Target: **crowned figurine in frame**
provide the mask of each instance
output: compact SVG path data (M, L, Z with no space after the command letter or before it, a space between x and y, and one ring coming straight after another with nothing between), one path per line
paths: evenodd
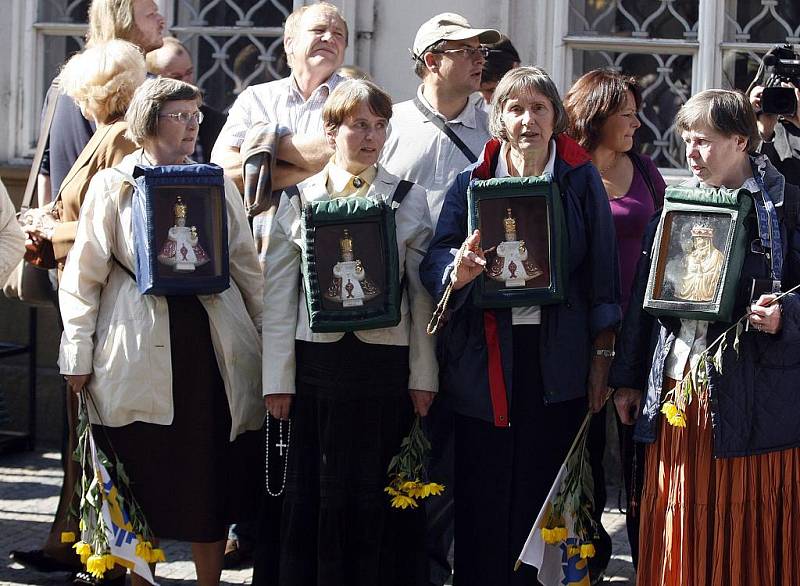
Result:
M487 273L490 279L504 283L505 287L525 287L527 282L543 274L542 268L538 266L533 257L529 252L524 239L519 239L517 233L517 223L512 213L512 208L506 208L507 215L503 220L504 240L495 247L491 261L487 267Z
M168 231L166 239L161 248L157 258L160 263L171 267L177 273L192 273L199 267L209 262L210 258L199 242L197 226L186 226L188 206L178 194L174 207L174 224Z
M362 306L365 302L373 299L380 294L380 288L367 275L362 261L354 257L353 242L349 229L345 228L339 241L340 259L333 267L332 272L333 276L324 295L325 299L342 304L343 307L355 307Z
M685 260L685 271L681 280L679 290L676 296L680 299L696 302L709 302L714 299L720 277L724 269L725 258L722 252L716 248L713 241L714 233L714 226L704 222L694 223L690 231L691 241L687 248L687 252Z

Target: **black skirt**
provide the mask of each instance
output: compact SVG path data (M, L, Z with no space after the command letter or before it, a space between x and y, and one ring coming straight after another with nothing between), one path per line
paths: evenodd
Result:
M513 568L559 469L587 411L588 406L585 397L545 406L539 358L539 326L513 326L514 352L512 398L509 416L511 427L499 428L483 420L457 415L455 422L455 556L454 565L455 583L459 586L497 586L538 584L536 569L523 564L516 573Z
M262 441L260 432L246 432L230 443L231 417L224 386L217 364L206 310L195 296L167 297L169 310L174 418L170 426L137 422L121 427L94 426L94 434L99 446L112 460L109 441L125 466L134 496L141 506L154 535L159 538L195 542L212 542L225 539L228 524L252 517L258 501L263 474Z
M281 530L280 581L281 586L392 586L411 586L424 583L427 570L424 549L424 514L422 506L416 510L397 510L390 508L390 500L383 490L387 483L387 468L390 460L399 450L402 439L410 430L414 411L408 393L408 347L364 344L352 334L335 343L297 343L297 384L292 410L293 425Z

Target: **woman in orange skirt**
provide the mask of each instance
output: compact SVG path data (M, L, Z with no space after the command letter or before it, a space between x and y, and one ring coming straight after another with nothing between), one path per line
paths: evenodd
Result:
M646 234L630 305L617 346L617 356L610 375L610 384L616 388L615 402L623 422L631 424L637 416L636 440L647 442L644 489L641 501L640 557L637 583L642 586L771 586L800 584L800 403L797 399L800 380L800 300L794 292L775 300L776 296L800 283L800 234L796 230L800 190L786 182L766 158L754 152L759 141L754 110L742 93L710 89L691 98L678 113L675 125L686 145L686 155L694 177L687 184L695 187L747 189L753 198L753 210L745 220L748 245L736 295L734 318L748 313L749 328L741 333L737 353L730 333L719 370L708 360L708 383L701 385L685 408L685 427L675 426L659 414L667 394L700 360L702 352L732 324L670 317L656 319L645 312L643 304L657 222L654 218ZM710 225L692 226L692 238L710 238ZM645 389L645 407L639 410Z

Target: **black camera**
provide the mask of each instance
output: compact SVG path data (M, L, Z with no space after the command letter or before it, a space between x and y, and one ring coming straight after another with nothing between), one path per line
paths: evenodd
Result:
M765 114L786 115L793 116L797 110L798 105L794 88L782 87L782 83L790 83L800 89L800 57L788 46L778 46L765 56L763 62L766 74L765 85L761 98L761 109Z

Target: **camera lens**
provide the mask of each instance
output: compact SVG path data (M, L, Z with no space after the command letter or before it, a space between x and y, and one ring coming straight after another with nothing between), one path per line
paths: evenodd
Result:
M788 115L793 115L797 108L797 102L794 89L782 87L771 87L764 89L761 98L761 103L762 111L767 114Z

